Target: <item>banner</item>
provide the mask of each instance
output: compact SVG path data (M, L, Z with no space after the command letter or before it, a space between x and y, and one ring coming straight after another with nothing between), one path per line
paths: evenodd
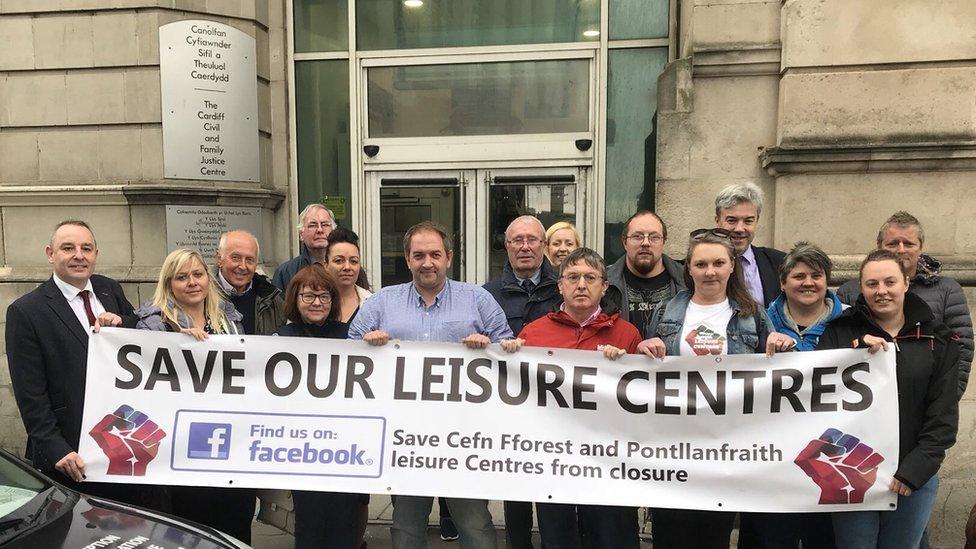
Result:
M898 417L894 351L869 355L864 349L758 355L651 358L633 354L611 362L597 352L527 347L513 355L494 345L480 352L456 344L394 341L376 348L359 341L251 336L213 336L202 343L180 334L105 328L90 338L84 420L80 452L86 462L89 481L295 489L697 509L773 512L891 509L897 498L887 488L898 463Z

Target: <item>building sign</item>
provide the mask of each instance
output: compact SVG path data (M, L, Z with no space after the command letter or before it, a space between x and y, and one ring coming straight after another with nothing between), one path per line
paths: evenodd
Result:
M221 233L231 230L247 230L260 241L262 231L261 208L204 206L166 206L166 217L167 251L179 248L197 249L208 261L212 261L215 256Z
M244 181L260 181L258 140L256 58L255 39L232 27L216 22L200 20L186 20L161 26L159 30L164 172L165 178Z

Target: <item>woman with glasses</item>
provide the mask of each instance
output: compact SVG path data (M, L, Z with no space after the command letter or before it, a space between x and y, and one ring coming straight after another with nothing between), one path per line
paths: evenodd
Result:
M602 351L606 358L615 359L627 353L635 353L641 336L634 326L619 318L619 311L602 311L601 300L608 287L605 264L601 256L589 248L578 248L567 255L560 265L558 287L563 299L560 309L530 323L523 328L517 339L502 341L501 345L507 352L517 352L523 345L546 347ZM592 549L638 549L639 541L636 508L596 505L580 505L545 503L536 503L536 509L543 548L577 548L581 547L577 517L587 525L588 547Z
M546 255L554 268L558 268L560 264L569 253L581 246L581 241L580 236L576 228L571 222L561 221L550 226L545 232Z
M359 494L308 491L292 490L295 516L295 545L297 549L308 548L331 547L342 549L354 549L360 546L361 539L360 524L360 515L363 499L369 497ZM275 335L294 337L312 337L336 339L347 339L348 324L338 321L339 309L332 305L340 303L340 294L335 279L321 264L313 264L299 270L291 280L286 290L284 312L290 322L280 328Z
M872 353L894 346L896 350L896 374L898 389L899 454L898 467L890 481L885 479L890 491L898 494L897 509L893 511L859 511L832 514L836 547L843 549L901 548L912 549L919 547L938 491L938 473L947 451L955 442L958 425L958 404L957 395L959 347L952 332L934 317L926 302L910 291L907 267L894 252L882 249L870 252L860 267L860 296L854 306L828 325L816 349L865 348ZM820 476L820 472L810 466L805 472L812 477Z
M209 335L243 333L242 316L229 301L225 300L199 252L186 249L176 249L167 256L162 265L153 299L134 312L139 319L136 327L141 329L184 333L198 340L207 339ZM250 542L255 500L253 491L213 487L173 486L169 488L173 514L226 532L243 541Z
M684 266L684 276L687 289L679 292L671 299L656 308L645 333L654 335L639 344L638 350L652 357L768 353L791 350L796 343L791 338L771 331L765 312L757 305L746 288L729 232L723 229L699 229L691 233ZM731 512L667 509L652 509L652 532L655 549L696 547L702 549L720 548L728 549L735 513Z
M367 278L361 264L359 238L356 233L348 229L340 227L330 233L325 265L327 269L334 278L339 292L339 299L336 303L337 320L349 324L358 312L361 304L372 295Z

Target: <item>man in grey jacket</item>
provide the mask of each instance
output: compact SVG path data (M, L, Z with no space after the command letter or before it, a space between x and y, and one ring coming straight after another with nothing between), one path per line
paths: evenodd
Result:
M890 250L898 254L909 270L910 286L909 290L924 300L929 306L937 321L942 322L958 336L960 346L959 361L959 397L965 392L971 367L974 346L972 321L964 292L958 282L940 274L942 263L922 253L925 238L923 228L919 220L905 211L898 211L886 220L879 231L877 238L877 247ZM860 294L859 281L855 279L844 283L836 292L844 303L853 305Z
M622 237L625 254L606 270L609 286L604 303L619 307L621 318L635 325L644 337L648 337L645 331L653 309L657 304L667 301L685 287L683 266L663 253L667 235L666 225L658 215L648 210L635 212L626 222Z

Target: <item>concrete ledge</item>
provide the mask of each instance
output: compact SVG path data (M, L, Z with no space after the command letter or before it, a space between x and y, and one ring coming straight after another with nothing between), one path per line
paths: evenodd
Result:
M259 188L250 188L226 186L214 186L212 182L206 181L179 183L168 180L154 184L106 185L10 186L6 187L0 186L0 202L6 207L48 206L52 204L89 205L164 205L169 204L239 206L258 207L275 210L284 202L285 195L284 191Z
M772 176L800 173L842 173L924 171L965 171L976 170L976 143L905 146L894 145L869 147L797 148L775 147L764 150L760 155L763 168Z
M738 76L773 75L780 75L780 49L777 43L745 49L703 50L696 50L693 56L693 73L696 78L705 77Z

